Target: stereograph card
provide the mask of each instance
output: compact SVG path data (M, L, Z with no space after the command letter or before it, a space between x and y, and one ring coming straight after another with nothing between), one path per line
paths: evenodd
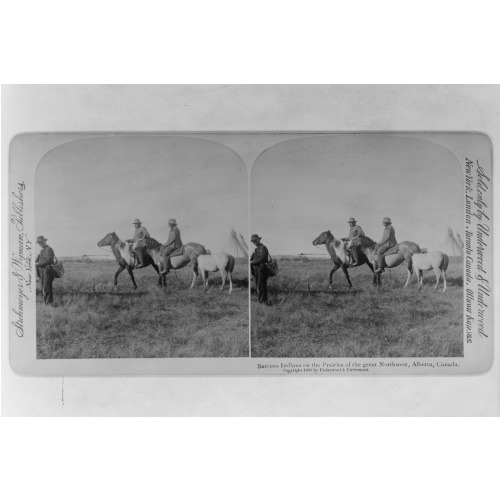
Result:
M28 132L15 136L9 144L9 351L13 371L25 375L249 375L295 376L450 375L479 374L488 371L493 361L493 147L488 135L478 132L375 131L263 132L130 131L98 132ZM269 271L269 261L276 263L276 271Z

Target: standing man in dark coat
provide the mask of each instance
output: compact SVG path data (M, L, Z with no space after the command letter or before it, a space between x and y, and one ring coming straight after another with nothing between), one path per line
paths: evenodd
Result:
M171 257L174 252L183 246L183 245L179 228L177 227L177 223L175 219L169 219L168 224L170 228L169 236L165 245L166 249L164 250L163 259L164 270L162 271L161 275L167 274L170 272L171 264Z
M151 237L146 227L142 226L142 222L138 219L135 219L133 223L135 230L134 237L131 239L125 240L130 243L134 243L141 239L147 237ZM137 265L134 267L137 269L144 267L144 248L138 247L135 251L137 259Z
M55 255L51 247L46 244L47 239L40 235L37 239L37 244L41 245L41 250L36 259L36 264L37 276L41 278L42 292L45 304L54 307L53 300L53 292L52 285L54 278L54 272L53 267Z
M361 227L357 225L357 221L352 217L348 221L350 228L349 235L347 239L349 241L359 236L365 236L364 232ZM360 249L360 244L352 245L351 247L352 263L350 267L355 267L359 265Z
M256 234L251 236L251 241L256 247L251 257L250 262L252 275L255 279L259 303L263 303L269 305L267 298L267 286L268 272L267 263L269 260L269 254L268 250L261 242L261 238Z
M378 267L375 273L379 274L384 272L384 256L389 250L397 245L397 241L395 235L395 231L392 225L390 217L384 217L382 222L385 227L382 238L379 244L380 245L377 251Z

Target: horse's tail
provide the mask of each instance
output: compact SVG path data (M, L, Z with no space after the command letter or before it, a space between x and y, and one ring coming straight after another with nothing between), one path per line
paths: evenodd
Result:
M414 253L420 253L418 252L412 251L412 249L406 242L404 243L399 244L399 252L401 252L404 256L404 252L408 252L410 254L410 258Z
M412 275L414 270L413 265L413 254L416 253L420 253L418 252L414 252L407 243L408 242L403 242L405 243L399 244L398 253L399 253L403 256L407 266L408 271L409 271Z
M193 258L191 258L192 267L193 271L197 276L199 272L199 267L198 256L199 258L200 254L195 248L192 248L194 254ZM201 254L202 256L203 254L203 253Z
M442 261L441 268L442 271L446 271L448 267L449 262L449 258L447 254L445 253L443 253L443 257Z
M231 255L228 254L229 260L228 258L228 262L226 266L226 271L230 273L232 273L234 269L235 265L235 258Z

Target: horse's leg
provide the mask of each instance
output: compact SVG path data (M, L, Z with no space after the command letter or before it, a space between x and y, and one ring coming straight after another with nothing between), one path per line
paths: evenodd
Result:
M343 265L341 266L345 276L349 284L349 287L352 287L352 285L346 265Z
M151 261L147 263L144 267L148 267L146 266L151 265L157 273L159 276L160 272L159 269L155 262L152 259Z
M157 286L158 288L162 288L163 286L164 276L161 274L162 268L163 267L161 262L159 262L159 264L157 266L158 277Z
M334 266L330 272L329 277L329 284L332 285L332 277L336 270L340 267L339 265L335 263Z
M368 265L373 274L372 282L373 286L377 286L379 274L375 274L375 266L373 262L372 262L367 258L366 264Z
M117 286L117 278L120 273L125 269L125 267L120 265L120 266L116 273L115 272L114 281L114 286Z
M374 272L374 267L367 257L365 255L365 262L368 267L369 267L373 274Z
M145 263L144 267L148 267L146 266L150 265L153 267L156 272L158 276L158 280L157 285L160 289L162 286L162 277L160 274L160 270L158 266L154 261L152 257L148 256L150 258L146 259L145 258Z
M204 291L207 292L208 288L208 271L203 270L203 275L204 287Z
M132 266L128 265L127 268L127 270L132 281L134 286L134 290L137 289L137 285L135 281L134 275L132 270Z
M407 287L409 285L413 272L413 267L409 266L407 268L408 273L407 278L407 280L404 286L405 287Z
M226 277L226 272L222 267L220 270L222 282L222 284L220 292L222 293L225 285Z
M190 258L189 262L190 262L193 274L193 277L189 290L193 289L194 286L196 282L196 280L199 274L199 266L198 262L196 258Z
M412 274L412 273L408 268L408 273L406 282L404 286L405 287L407 287L410 281Z
M228 273L229 281L230 285L229 294L231 294L232 290L232 273L230 270Z
M440 280L440 276L441 272L439 268L436 268L434 269L436 278L435 290L439 289L438 288L439 280Z
M193 277L191 285L189 288L190 290L194 287L197 276L198 276L196 271L193 268Z
M419 269L417 269L418 277L418 283L419 289L422 285L423 287L423 270Z
M445 292L447 287L446 276L446 272L444 269L440 271L443 277L443 293Z

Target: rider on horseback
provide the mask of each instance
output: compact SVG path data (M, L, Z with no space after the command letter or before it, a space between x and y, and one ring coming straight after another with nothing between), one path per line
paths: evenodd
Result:
M350 228L349 236L346 238L342 238L343 241L350 241L359 236L365 236L364 232L361 227L357 223L357 222L352 216L348 221ZM351 250L352 262L350 267L355 267L360 265L360 243L353 243L350 248Z
M129 243L134 243L146 237L150 237L148 230L143 226L141 227L142 222L138 219L135 219L133 223L135 230L134 237L131 239L125 240ZM137 260L137 264L135 266L136 269L140 268L145 267L144 260L144 251L141 247L137 247L135 251L135 255Z
M384 217L382 222L385 227L382 238L379 244L380 245L377 251L378 265L378 269L374 272L377 274L383 273L385 269L384 260L384 256L394 253L393 251L397 245L397 241L395 235L395 231L391 223L391 219L388 217Z
M166 249L164 250L163 259L164 270L162 271L162 275L170 273L171 262L170 258L174 252L183 246L181 239L181 235L175 219L169 219L168 224L170 228L169 236L165 245Z

